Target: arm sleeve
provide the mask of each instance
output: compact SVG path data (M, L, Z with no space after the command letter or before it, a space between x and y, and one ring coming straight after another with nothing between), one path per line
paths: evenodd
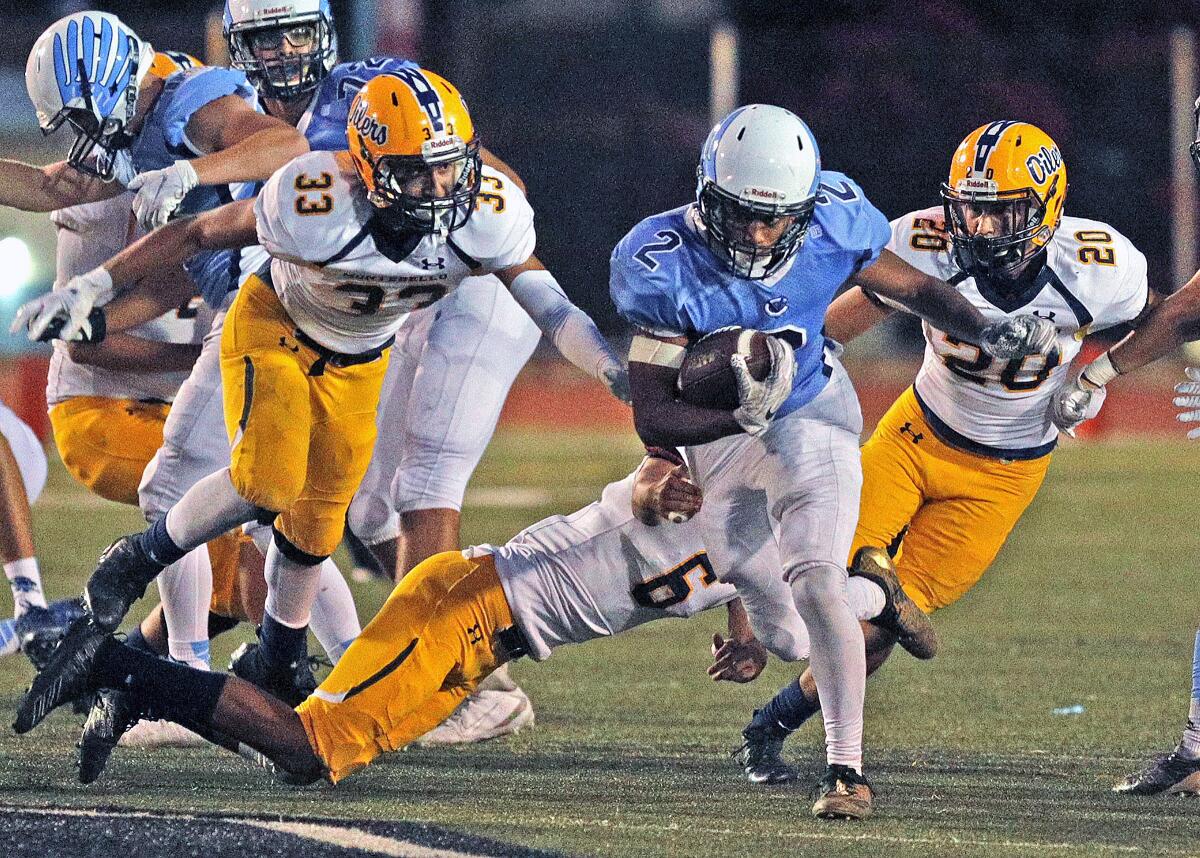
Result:
M553 276L547 270L525 271L514 279L510 290L514 298L565 358L589 375L600 380L606 380L606 373L621 368L621 363L590 317L569 300Z

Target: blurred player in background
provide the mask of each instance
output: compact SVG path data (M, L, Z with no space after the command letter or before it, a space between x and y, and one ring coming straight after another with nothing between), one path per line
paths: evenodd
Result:
M822 333L824 314L837 290L851 278L1007 360L1048 344L1054 333L1048 322L1027 316L987 323L979 311L949 285L916 269L885 247L890 235L886 219L846 175L822 169L816 142L806 125L790 111L767 105L750 105L734 111L713 129L702 149L696 203L643 220L618 245L612 255L610 292L620 315L638 328L629 352L635 423L644 442L658 447L687 447L687 461L705 496L704 542L714 563L748 603L756 599L794 601L812 639L811 667L826 702L827 770L818 783L814 816L861 819L872 812L873 794L862 773L862 712L865 678L863 636L848 598L846 564L858 512L861 477L858 446L861 416L853 387ZM728 325L768 332L773 368L762 382L754 379L739 356L733 357L741 404L733 412L690 405L676 398L678 374L688 343ZM756 626L758 637L772 650L772 639ZM887 595L876 585L875 598L881 606Z
M510 385L537 345L541 332L494 275L466 278L459 287L432 306L414 311L397 333L383 387L377 421L379 431L371 463L349 511L348 529L370 547L387 576L399 579L425 557L460 547L460 512L466 485L491 437ZM258 91L267 112L300 128L314 150L338 151L347 149L346 120L352 99L368 81L379 75L418 67L410 60L378 56L351 63L338 63L336 34L328 0L227 0L223 23L233 66L243 72ZM483 688L425 742L448 743L486 739L516 731L533 722L530 700L501 669L488 678ZM525 190L518 176L484 147L481 158ZM440 270L446 259L430 257L430 270Z
M981 126L965 138L953 155L948 181L942 187L943 207L910 213L892 222L889 250L923 272L951 283L992 324L1030 313L1054 325L1055 341L1048 354L997 359L973 343L927 320L923 326L926 343L924 362L913 385L894 403L862 450L863 492L852 552L866 546L893 546L900 584L915 603L929 613L954 603L976 584L1041 486L1060 432L1047 414L1054 392L1068 382L1069 366L1087 334L1139 319L1149 300L1144 255L1108 224L1063 215L1068 173L1056 143L1028 122L1000 121ZM793 776L778 754L784 738L822 708L816 684L808 671L756 713L742 734L746 741L739 758L752 782L776 782ZM825 320L829 335L845 343L902 306L861 283L834 301ZM865 626L868 674L883 664L897 638L885 628Z

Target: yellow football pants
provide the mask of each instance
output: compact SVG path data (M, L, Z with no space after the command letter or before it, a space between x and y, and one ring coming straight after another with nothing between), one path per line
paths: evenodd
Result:
M316 692L296 708L315 753L327 768L329 780L336 782L372 761L379 753L400 749L442 722L499 664L493 641L497 632L512 625L512 615L491 555L468 560L459 552L446 552L423 561L398 584L383 607L351 645Z
M952 604L978 582L1044 481L1051 455L1031 460L1006 462L958 450L939 440L925 419L911 387L891 407L862 449L863 485L859 519L851 555L864 545L887 547L907 528L896 559L898 576L908 595L927 612Z
M138 506L138 488L144 469L162 444L164 423L170 406L164 403L144 403L129 399L77 396L54 405L49 412L57 450L70 475L95 494L108 500Z
M254 275L240 289L226 319L221 345L221 364L226 426L232 442L231 474L234 487L243 498L259 507L280 513L275 526L297 549L319 558L331 554L341 540L347 508L368 467L376 435L375 415L388 357L342 368L325 363L320 374L313 374L321 355L296 339L296 327L270 286Z

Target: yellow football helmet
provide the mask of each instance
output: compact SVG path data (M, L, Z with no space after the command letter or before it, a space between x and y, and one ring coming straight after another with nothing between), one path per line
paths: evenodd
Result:
M1057 144L1043 131L1028 122L996 121L978 128L965 138L954 153L947 182L941 187L946 225L952 240L956 262L963 271L975 277L1004 281L1018 275L1023 264L1047 246L1061 220L1067 187L1066 169Z
M375 76L360 90L349 111L347 128L350 156L370 199L389 226L401 231L444 235L464 225L472 212L481 181L480 147L466 104L456 89L439 75L424 69L410 68Z

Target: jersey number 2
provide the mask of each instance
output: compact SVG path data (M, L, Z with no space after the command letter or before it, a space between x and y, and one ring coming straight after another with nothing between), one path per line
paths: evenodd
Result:
M655 271L659 266L659 262L653 258L655 254L665 254L673 252L681 246L682 241L678 233L672 230L660 230L655 234L659 241L650 243L643 246L634 254L634 258L651 271Z

